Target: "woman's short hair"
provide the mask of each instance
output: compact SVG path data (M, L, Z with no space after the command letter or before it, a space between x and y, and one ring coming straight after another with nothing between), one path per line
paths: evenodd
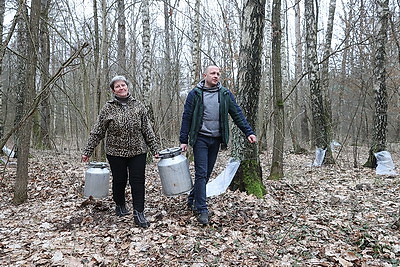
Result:
M110 82L110 88L113 89L114 89L114 83L117 81L124 81L127 86L128 86L128 81L125 77L121 75L116 75L118 76L113 77Z

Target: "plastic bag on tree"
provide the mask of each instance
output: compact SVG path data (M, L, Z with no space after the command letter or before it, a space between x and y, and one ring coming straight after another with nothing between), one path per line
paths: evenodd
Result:
M334 140L330 143L331 150L334 152L337 150L335 149L341 147L341 144L338 142Z
M225 169L214 179L208 183L207 182L206 189L206 193L207 197L215 196L224 193L230 184L233 179L234 176L240 165L240 160L230 158L228 163Z
M379 175L397 175L397 174L394 169L396 169L395 168L391 155L388 151L379 151L381 152L374 153L374 155L377 161L376 174Z
M15 153L13 149L10 149L5 146L2 148L2 150L8 157L13 158L15 157Z
M316 148L315 155L315 159L312 165L313 166L321 166L325 157L326 149L318 148Z

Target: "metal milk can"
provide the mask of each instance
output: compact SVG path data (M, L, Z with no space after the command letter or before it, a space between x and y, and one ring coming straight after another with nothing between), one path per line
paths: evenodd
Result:
M88 164L88 168L85 173L84 197L92 196L96 198L103 198L108 196L109 188L109 184L110 172L107 167L107 163L101 162L91 162Z
M192 189L193 185L189 170L189 163L186 157L181 154L181 147L173 147L175 148L170 148L160 151L159 155L161 159L158 163L158 168L161 181L163 194L167 196L172 196L187 192Z

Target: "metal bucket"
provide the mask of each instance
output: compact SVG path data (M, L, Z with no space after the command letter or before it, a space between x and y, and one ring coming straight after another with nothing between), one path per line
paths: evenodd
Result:
M161 159L158 163L158 168L161 180L163 194L167 196L172 196L181 194L189 191L192 189L193 185L189 170L189 163L186 157L181 154L181 147L176 147L174 148L170 148L160 151L159 155Z
M103 198L108 196L109 188L109 184L110 172L107 167L107 163L101 162L92 162L88 164L88 168L85 173L84 197L92 196L96 198Z

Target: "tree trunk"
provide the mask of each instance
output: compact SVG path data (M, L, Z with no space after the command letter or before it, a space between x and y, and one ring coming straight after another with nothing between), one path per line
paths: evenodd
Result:
M321 74L322 85L321 89L323 93L325 112L324 110L325 117L327 142L329 145L333 139L333 122L332 118L331 95L329 85L329 59L331 51L332 36L334 19L336 4L336 0L330 0L329 11L326 34L325 39L325 45L323 54L323 58ZM328 164L334 164L334 160L331 148L328 144L324 162Z
M307 110L307 105L305 102L307 101L308 97L305 96L306 92L303 80L303 44L301 26L301 11L300 4L298 1L294 7L295 13L295 47L296 51L295 60L295 77L297 85L295 92L294 110L299 118L299 122L295 118L293 127L300 130L301 141L309 145L310 139L309 124L309 120ZM302 153L307 150L302 148L294 142L294 149L295 153Z
M3 81L4 80L0 79L0 139L3 137L5 120L6 118L3 105ZM3 37L2 39L3 33L4 16L5 12L5 0L0 0L0 20L1 24L0 29L0 41L2 45L3 43ZM2 69L3 64L1 59L0 64L0 76L2 73L3 67ZM3 53L3 48L0 52L2 55ZM1 150L3 148L1 147L0 147Z
M19 204L25 202L28 196L27 193L27 186L28 178L24 175L28 173L28 166L27 157L19 157L20 143L26 141L22 139L27 136L25 134L26 129L19 128L17 133L14 135L15 139L16 153L18 158L17 173L14 189L14 197L13 202ZM17 125L23 117L25 101L27 90L27 86L25 81L27 69L27 62L21 57L17 62L16 69L19 79L17 83L17 100L15 108L15 112L14 125ZM25 57L27 56L27 50L28 46L27 36L28 26L27 21L23 18L26 18L28 13L26 8L20 0L18 5L24 6L17 19L17 26L16 33L18 52ZM21 154L26 154L26 151L21 151ZM22 146L22 150L26 147Z
M39 27L41 4L40 0L32 0L31 5L31 10L29 24L21 23L21 30L26 32L22 33L26 36L26 41L22 46L26 54L27 62L27 69L25 73L20 76L25 83L24 89L26 90L22 98L23 107L22 109L23 113L28 113L32 105L35 94L36 76L36 67L38 51L39 50L35 49L28 54L28 48L38 48L39 46ZM21 204L27 200L28 168L28 164L32 125L32 118L29 118L18 133L18 157L16 177L13 202L17 204Z
M345 85L348 78L347 64L349 56L349 52L348 49L344 49L341 61L340 78L340 84L338 96L338 106L336 110L335 118L338 123L338 129L337 133L339 133L342 137L346 132L345 125L341 119L339 119L341 114L344 114L343 109L344 109L343 105L344 99ZM344 15L343 14L345 25L344 32L346 36L349 36L351 31L353 26L351 22L346 18L353 18L353 9L349 9L348 12L344 9L343 11ZM344 46L349 48L350 39L349 37L345 39Z
M319 70L317 55L317 24L314 12L314 0L305 0L306 37L306 44L307 64L308 68L311 100L311 107L313 119L313 127L314 145L318 148L327 149L328 145L325 124L326 126L324 111L325 111L321 89L320 85Z
M150 42L151 36L150 25L149 4L149 0L142 0L142 16L143 34L142 39L143 51L143 80L142 87L144 97L144 101L148 111L149 117L153 125L155 120L154 117L154 112L152 106L150 93L151 75L151 51Z
M369 151L369 157L364 166L368 167L375 168L377 164L374 153L386 150L387 118L387 113L388 105L387 100L386 75L386 50L388 23L389 11L388 4L389 0L378 0L378 31L376 39L375 64L374 75L375 80L374 84L375 102L374 129L372 144Z
M301 147L300 141L302 136L302 132L297 129L301 129L301 120L304 116L304 112L301 112L301 108L299 100L299 93L302 88L303 90L303 83L302 81L304 77L302 73L303 70L302 63L303 44L301 36L301 21L300 4L297 2L294 7L295 17L295 78L293 84L294 87L293 92L293 96L291 96L290 106L287 105L289 109L287 117L289 122L288 126L290 135L292 142L293 152L296 154L301 154L307 151Z
M82 87L83 93L83 106L85 111L86 125L88 126L86 130L86 135L88 135L91 127L94 123L95 117L98 113L96 110L95 102L92 96L97 89L100 85L100 63L101 59L100 50L100 28L99 23L98 4L97 6L98 0L93 0L93 20L94 28L93 26L94 36L93 52L94 72L94 78L93 80L94 84L92 87L88 82L88 87L84 86ZM94 160L99 160L101 152L100 152L99 145L94 151L93 156ZM88 74L85 70L82 74L85 81Z
M225 29L222 34L221 59L221 64L220 68L224 69L224 76L230 78L224 80L224 85L228 88L235 88L236 77L235 72L235 44L237 43L236 36L232 34L235 23L234 19L235 17L234 13L235 6L233 2L229 1L223 2L217 1L220 10L221 18L223 22L223 26Z
M94 111L90 112L93 114L92 121L94 122L97 116L101 109L102 104L103 86L106 83L104 79L108 79L107 72L108 74L108 46L107 42L108 38L107 19L108 9L106 0L101 0L101 12L102 16L101 25L101 39L99 33L99 29L95 30L95 33L97 30L98 37L99 39L95 41L96 46L98 46L97 55L94 56L98 58L95 61L95 78L94 82L95 102ZM93 159L97 161L101 161L105 160L105 151L104 140L99 144L94 151ZM94 9L98 6L94 4ZM102 40L99 44L98 40ZM98 21L97 26L98 28Z
M41 84L46 85L50 77L50 47L49 32L48 28L50 0L41 0L43 1L41 13L40 34L41 62L42 69L41 78ZM42 99L40 113L40 128L36 144L41 148L46 149L51 149L52 147L50 134L51 123L51 117L50 95L50 91L46 89L46 93L42 95Z
M193 29L192 46L193 44L192 51L192 71L191 69L192 75L192 89L196 85L200 76L201 69L201 62L200 51L201 47L200 18L201 11L200 10L200 0L196 0L195 3L195 9L194 7L195 16L193 26L192 24Z
M242 15L241 39L239 61L237 102L242 107L244 114L253 128L256 124L257 118L258 102L261 83L261 62L263 42L263 35L265 19L265 0L250 0L245 1ZM253 144L249 144L237 127L234 127L232 133L233 140L232 143L232 153L233 157L241 159L241 163L239 168L230 187L256 196L261 197L265 195L266 191L262 181L262 174L257 146Z
M281 41L282 37L281 20L281 0L273 0L272 17L272 62L273 90L274 112L274 131L273 152L270 172L269 179L277 180L283 177L283 161L284 139L285 135L284 122L284 105L282 93L281 52Z
M272 93L272 81L271 60L272 56L271 49L272 51L271 39L272 35L271 20L271 0L267 0L266 3L265 26L265 30L264 34L265 38L263 46L264 56L263 61L264 63L262 67L262 81L259 95L259 99L258 116L256 128L258 148L259 151L263 151L268 149L269 143L269 136L268 132L271 127L272 122L271 117L271 113L272 107L271 103Z
M173 99L175 98L175 92L172 81L174 76L171 72L171 46L170 21L173 10L171 6L170 0L166 0L164 3L164 37L165 49L164 56L165 54L164 65L164 69L165 77L163 81L163 85L160 90L164 89L160 94L159 98L160 102L160 107L162 106L163 98L165 102L164 96L169 96L168 101L169 104L166 108L166 112L170 118L174 117ZM175 124L168 121L164 126L166 129L165 136L168 140L172 140L175 132ZM157 127L154 130L156 131L162 127Z
M126 62L126 31L125 20L126 22L125 15L125 4L124 0L118 0L117 3L118 28L118 32L117 41L118 45L117 56L117 73L120 75L126 75L127 73Z

